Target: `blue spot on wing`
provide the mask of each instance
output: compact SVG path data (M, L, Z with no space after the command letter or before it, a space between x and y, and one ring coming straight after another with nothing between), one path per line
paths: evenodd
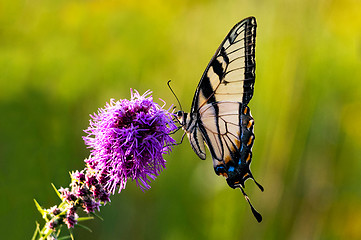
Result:
M236 169L232 166L229 166L228 171L230 173L234 172L235 170Z

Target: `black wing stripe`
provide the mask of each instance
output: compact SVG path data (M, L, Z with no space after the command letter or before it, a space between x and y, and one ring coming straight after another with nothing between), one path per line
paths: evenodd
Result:
M215 155L216 156L217 156L216 151L221 152L221 148L219 142L220 141L217 141L216 133L213 133L211 134L214 140L212 141L211 137L208 135L207 131L204 126L200 126L200 130L201 129L205 140L207 144L209 150L212 156L213 159ZM221 161L221 159L217 157L216 159L220 161Z
M216 151L218 151L221 149L216 137L215 134L211 134L211 137L208 133L207 130L204 125L202 121L200 120L198 125L200 130L202 133L203 138L207 145L210 152L212 156L214 156L216 155ZM213 112L212 116L214 116L215 112L215 110L212 104L207 104L206 106L202 108L200 114L211 111L212 112ZM215 123L215 118L212 118L212 122ZM213 111L210 109L213 108ZM210 144L213 143L215 144Z
M217 58L220 56L222 57L225 64L228 65L229 63L229 59L227 55L226 51L223 46L220 51L219 56Z
M221 81L224 71L222 65L217 59L214 59L211 66L212 66L214 73L216 73Z
M198 131L197 128L194 128L193 134L193 138L196 144L198 149L200 149L200 145L199 140L197 135Z
M215 97L213 93L214 93L212 87L210 80L208 76L205 76L202 82L200 87L200 91L201 91L205 99L207 99L207 102L213 102L215 101Z
M212 104L214 110L214 114L216 118L216 127L217 131L216 135L218 136L218 140L220 144L219 148L221 151L222 160L224 156L223 143L221 140L220 128L219 121L220 117L219 119L219 108L217 104Z
M195 153L202 159L206 159L206 156L204 143L202 134L197 126L195 126L189 131L187 132L189 133L188 135L191 146Z

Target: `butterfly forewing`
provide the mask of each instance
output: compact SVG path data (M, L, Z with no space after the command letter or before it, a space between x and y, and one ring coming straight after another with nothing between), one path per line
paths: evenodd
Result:
M256 26L256 21L254 17L250 17L243 20L234 26L217 50L207 67L202 77L195 94L192 106L192 112L196 111L203 105L207 103L223 101L236 101L248 104L253 95L253 90L255 78L255 48Z

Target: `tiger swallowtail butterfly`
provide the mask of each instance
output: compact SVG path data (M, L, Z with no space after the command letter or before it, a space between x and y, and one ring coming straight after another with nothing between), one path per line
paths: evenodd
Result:
M263 191L263 187L255 180L251 172L250 167L252 156L252 148L255 138L253 130L254 126L254 120L250 112L250 108L247 106L253 95L255 79L255 49L256 27L257 26L255 17L248 17L235 25L225 38L215 53L208 65L199 83L194 96L190 113L186 113L182 111L178 111L177 116L178 120L188 137L191 145L198 157L204 160L206 157L205 144L207 146L213 159L213 164L216 174L224 176L228 184L232 188L239 188L249 204L253 214L259 223L262 221L262 217L251 204L250 200L244 190L244 184L247 179L252 179L259 188Z

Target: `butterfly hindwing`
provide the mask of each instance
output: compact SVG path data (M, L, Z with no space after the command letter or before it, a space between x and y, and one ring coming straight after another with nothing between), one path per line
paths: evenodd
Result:
M202 136L202 132L200 130L198 126L196 126L189 132L188 133L188 137L191 144L192 148L194 151L198 156L200 158L203 160L207 159L206 158L206 155L204 141Z
M209 146L212 157L214 161L222 162L226 161L231 152L235 151L240 145L240 134L241 130L239 124L239 119L238 110L240 104L237 102L221 102L217 103L213 103L207 104L200 108L200 123L204 138L207 145Z
M244 187L244 181L249 178L253 178L249 167L252 159L252 148L254 139L254 135L253 131L254 121L247 106L237 102L218 102L204 105L200 110L201 121L200 128L203 134L203 137L209 149L212 156L214 168L217 174L220 175L226 176L228 184L233 188L238 184Z

